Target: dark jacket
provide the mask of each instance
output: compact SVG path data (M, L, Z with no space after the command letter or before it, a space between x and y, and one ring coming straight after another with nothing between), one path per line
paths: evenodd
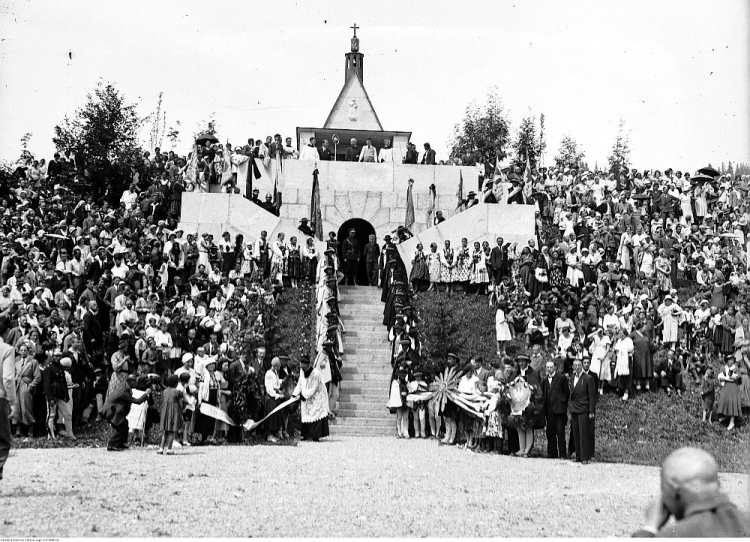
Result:
M575 374L571 376L571 380L570 384L572 388L569 400L569 412L572 414L595 413L597 395L596 392L596 386L593 378L586 374L582 373L577 385L573 386L575 379Z
M42 376L44 393L47 400L55 400L68 401L70 398L67 386L67 383L63 367L58 363L53 361L45 368Z
M726 538L734 537L743 538L750 537L750 526L734 504L730 502L726 495L720 493L703 502L695 503L687 508L683 518L663 527L655 535L648 531L642 530L635 532L632 537L668 537L691 538L705 537Z
M132 389L125 381L110 392L100 411L101 414L113 425L120 425L125 421L130 411L132 404L140 404L144 402L148 399L149 395L144 393L139 399L134 399L132 393Z
M544 409L545 413L562 414L566 414L568 407L568 400L570 396L569 384L567 378L558 371L557 371L552 379L552 383L550 384L547 376L542 376L542 393Z

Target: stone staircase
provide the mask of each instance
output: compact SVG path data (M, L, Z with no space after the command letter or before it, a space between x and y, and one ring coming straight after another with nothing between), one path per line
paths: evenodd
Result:
M383 436L395 436L395 415L391 415L386 405L388 398L392 369L390 363L390 344L388 340L386 327L382 325L384 304L380 301L381 291L377 287L361 286L341 286L340 316L345 327L342 379L337 417L330 426L332 435Z

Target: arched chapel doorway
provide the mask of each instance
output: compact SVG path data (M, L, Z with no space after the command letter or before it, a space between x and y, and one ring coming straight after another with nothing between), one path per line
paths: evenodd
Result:
M367 276L366 265L364 258L364 250L365 246L369 241L369 235L376 235L374 227L368 221L358 218L346 220L340 227L337 234L337 238L339 242L338 249L338 255L340 260L344 266L343 242L349 236L348 232L353 227L356 232L356 237L359 243L360 251L360 261L356 278L356 284L365 286L369 284Z

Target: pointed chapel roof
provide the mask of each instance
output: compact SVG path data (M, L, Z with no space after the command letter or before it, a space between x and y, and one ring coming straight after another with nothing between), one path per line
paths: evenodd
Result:
M361 80L358 74L352 73L343 87L324 125L325 129L339 129L383 131L383 128Z

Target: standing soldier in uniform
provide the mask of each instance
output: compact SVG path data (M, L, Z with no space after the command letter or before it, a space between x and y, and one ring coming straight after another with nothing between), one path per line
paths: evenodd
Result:
M370 286L377 286L379 277L378 261L380 256L380 248L376 242L376 236L372 233L369 237L369 243L366 245L364 250L368 281Z
M356 285L356 277L358 269L358 265L360 260L360 248L359 243L356 237L356 230L352 227L349 231L349 237L344 240L343 248L345 263L345 270L347 282L347 285Z

